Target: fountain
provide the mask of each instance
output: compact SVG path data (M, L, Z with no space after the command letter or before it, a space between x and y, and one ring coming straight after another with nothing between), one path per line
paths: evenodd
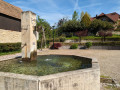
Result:
M22 12L21 19L21 27L22 31L21 29L22 33L22 60L27 60L31 61L36 60L37 54L37 38L36 23L36 14L33 13L29 11L24 11L26 12Z
M85 57L82 57L78 55L56 55L38 55L37 57L37 41L36 43L37 31L35 30L36 22L36 15L30 11L26 11L22 13L21 23L22 35L22 58L15 59L11 60L1 61L0 64L0 90L100 90L100 70L99 65L97 59Z

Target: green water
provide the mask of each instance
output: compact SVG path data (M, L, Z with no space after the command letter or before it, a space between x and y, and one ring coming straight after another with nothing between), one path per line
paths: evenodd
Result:
M21 62L21 58L16 59L12 60L4 61L0 62L0 71L3 72L9 72L21 74L31 75L35 75L40 76L52 74L56 73L69 71L76 70L83 68L83 67L86 68L89 66L90 66L90 61L84 62L83 64L83 60L80 60L82 59L74 56L70 56L56 55L45 55L43 56L39 56L37 57L37 61L28 62L22 61ZM86 65L87 67L84 66Z

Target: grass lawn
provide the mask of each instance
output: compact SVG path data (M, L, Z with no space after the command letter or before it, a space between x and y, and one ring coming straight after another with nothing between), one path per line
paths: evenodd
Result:
M22 52L20 51L15 51L13 52L7 52L1 53L0 51L0 56L13 54Z
M81 38L83 39L81 40L101 40L101 37L97 36L86 36ZM108 39L120 39L120 35L112 35L114 36L109 37L111 36L105 38ZM65 39L70 40L78 40L80 38L76 36L72 36L74 37L68 37Z

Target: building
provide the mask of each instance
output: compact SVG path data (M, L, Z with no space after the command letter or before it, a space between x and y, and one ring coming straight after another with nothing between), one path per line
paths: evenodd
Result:
M113 23L114 23L115 29L117 27L120 21L120 15L118 13L114 12L112 13L107 14L101 13L100 15L96 15L96 17L91 18L91 22L92 21L96 19L99 19L103 21L107 21Z
M2 0L0 0L0 43L10 43L21 42L21 13L23 11L19 8L6 2Z

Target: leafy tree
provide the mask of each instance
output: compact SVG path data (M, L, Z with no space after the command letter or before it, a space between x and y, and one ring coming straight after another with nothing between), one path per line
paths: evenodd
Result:
M112 36L112 31L110 30L106 31L102 30L98 32L99 34L99 36L103 37L100 39L104 42L105 41L107 36Z
M104 31L108 30L113 29L113 24L109 22L105 21L101 21L101 20L96 19L93 21L92 22L90 26L91 33L95 34L95 36L97 32L101 30L105 30Z
M73 20L77 21L79 17L78 14L77 10L76 12L75 10L72 16L72 20Z
M46 20L41 18L38 16L37 21L37 29L39 33L39 40L41 40L41 49L42 51L43 42L44 40L44 45L46 48L46 37L49 38L51 37L51 29L50 31L51 28L49 24ZM43 31L43 29L44 29L44 30Z
M61 27L66 21L67 23L67 18L62 18L64 19L60 19L58 22L57 27Z
M88 30L83 30L75 32L75 36L76 34L79 38L79 44L81 42L82 38L82 36L87 36L88 32Z
M38 16L37 21L37 28L40 33L40 39L41 37L42 32L41 34L42 30L41 27L43 27L44 28L46 37L48 38L52 37L51 32L51 27L49 23L44 19L40 18L40 16Z
M62 32L75 32L81 30L81 23L78 21L68 20L70 21L68 21L64 24L63 24L61 28L60 26L60 30L62 30Z
M84 29L88 29L89 28L91 23L90 16L87 12L86 12L82 18L81 21L81 23Z

